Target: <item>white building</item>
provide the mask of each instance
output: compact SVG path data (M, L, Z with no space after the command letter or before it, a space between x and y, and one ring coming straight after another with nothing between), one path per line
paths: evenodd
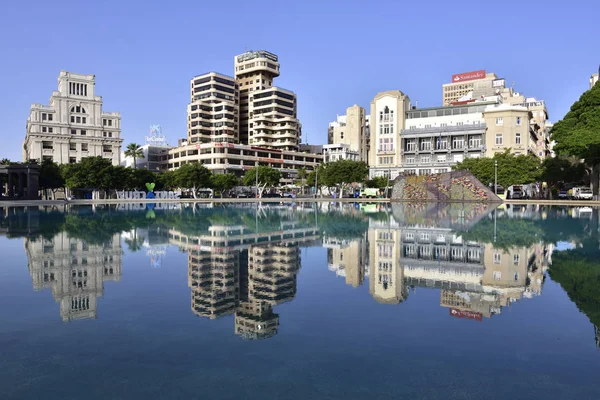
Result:
M58 90L53 92L48 105L32 104L26 127L26 136L23 146L23 162L32 159L42 160L48 159L60 164L75 163L86 157L98 156L111 160L113 165L119 165L120 161L121 135L121 116L118 112L108 113L102 111L102 98L95 95L95 76L75 74L65 71L61 71L58 80Z
M591 76L590 81L590 90L599 80L600 72L599 70L599 73L596 73Z
M339 160L343 160L360 161L360 155L358 151L351 149L349 145L345 144L329 144L327 145L323 145L323 150L324 162L331 162Z
M136 158L135 163L135 168L140 169L147 169L155 172L167 170L168 152L174 146L160 146L147 144L140 147L144 156L143 158ZM130 156L126 156L124 150L121 153L121 166L132 168L134 167L134 159Z

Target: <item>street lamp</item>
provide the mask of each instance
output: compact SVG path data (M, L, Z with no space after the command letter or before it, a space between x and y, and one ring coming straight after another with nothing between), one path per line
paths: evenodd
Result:
M498 164L496 159L494 162L495 173L494 190L495 195L497 195L497 172Z
M258 179L258 154L255 163L255 178L256 194L256 198L259 198Z

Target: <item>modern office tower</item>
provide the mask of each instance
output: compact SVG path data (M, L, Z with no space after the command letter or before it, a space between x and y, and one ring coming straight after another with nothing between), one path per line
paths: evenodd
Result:
M442 89L442 105L447 106L459 101L463 100L480 98L481 96L485 97L494 95L500 89L505 88L504 79L498 79L495 73L488 73L484 70L456 74L452 75L452 82L443 84Z
M346 115L341 116L337 116L336 121L330 123L328 130L328 146L324 148L326 157L330 161L334 161L338 159L348 159L368 163L368 130L367 126L368 116L365 112L365 109L357 105L349 107L346 111Z
M249 169L257 165L275 168L281 172L281 184L293 184L300 169L311 172L323 161L323 155L312 153L300 144L301 134L301 125L297 118L297 107L296 96L293 92L274 86L273 81L279 74L279 63L276 55L265 51L251 51L235 57L235 79L215 72L192 78L191 89L191 101L188 107L188 138L179 141L178 147L169 150L165 168L173 170L187 163L201 163L213 173L232 173L240 177Z
M239 87L234 78L213 72L194 77L190 83L190 102L188 106L188 142L193 143L236 143L239 138Z
M111 161L113 165L120 165L121 131L121 115L116 112L108 113L102 111L103 98L95 95L95 76L76 74L65 71L61 71L58 78L58 90L53 92L48 105L32 104L26 126L26 135L23 145L23 161L34 159L42 161L48 159L60 164L74 163L80 161L83 157L99 156Z
M115 234L109 242L100 245L87 243L79 239L69 237L66 232L61 232L48 239L36 240L24 239L24 246L27 254L29 271L32 277L34 291L51 288L54 299L60 304L60 313L63 321L68 322L74 320L92 318L97 318L97 299L102 296L105 281L120 281L122 274L121 270L123 253L119 234Z
M400 139L399 132L404 128L406 116L406 112L410 110L410 100L407 95L398 90L384 92L378 93L371 102L370 109L370 149L368 152L369 177L386 176L393 180L402 170Z
M301 125L297 117L297 102L294 92L274 86L274 80L280 73L280 65L276 55L263 50L249 51L234 57L235 77L239 84L240 94L240 133L239 138L241 143L283 150L296 151L301 140Z

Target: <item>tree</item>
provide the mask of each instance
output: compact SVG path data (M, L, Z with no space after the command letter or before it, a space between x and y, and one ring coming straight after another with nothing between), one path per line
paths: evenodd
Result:
M46 199L48 199L48 190L50 190L52 194L52 199L56 198L55 197L56 190L64 187L65 183L59 165L50 160L44 159L41 164L40 169L39 184L39 188L43 190L45 194Z
M213 174L211 177L211 185L213 188L221 191L221 197L223 197L223 193L233 188L239 184L239 179L233 174L229 173L227 174Z
M155 173L149 170L145 169L136 169L132 171L131 178L131 189L140 190L144 190L146 183L156 183L157 177Z
M549 185L551 198L554 190L555 191L559 190L563 183L577 183L583 181L587 173L585 166L580 160L573 158L566 158L558 156L560 157L547 158L543 161L541 179Z
M506 188L513 185L537 182L540 178L542 171L541 164L538 158L532 155L520 155L516 156L510 153L510 149L502 153L496 153L493 158L468 158L454 166L453 169L458 170L467 170L481 182L484 184L493 184L495 177L495 164L497 161L497 183Z
M62 176L65 181L65 186L71 189L75 188L86 189L92 189L92 198L95 199L99 198L99 190L106 190L110 189L113 183L112 172L113 167L111 161L98 156L96 157L89 157L83 158L78 164L65 164L61 165L61 172Z
M139 158L141 159L145 158L143 150L140 145L139 145L135 143L130 143L127 147L124 153L126 157L132 157L133 159L133 165L135 170L137 168L137 164L136 160Z
M319 175L318 180L322 181L325 186L332 187L336 187L338 190L338 197L341 197L346 186L351 183L359 183L364 181L368 175L368 168L364 162L360 162L349 160L338 160L324 164L322 171L319 168Z
M202 188L209 187L211 182L211 172L201 164L197 163L187 163L178 168L175 172L174 182L178 187L191 189L194 198L197 198L197 189Z
M247 170L242 180L245 186L254 186L258 183L258 197L262 197L262 193L267 186L271 187L277 185L281 179L281 175L280 171L271 167L265 166L258 166L258 182L257 181L257 171L256 167L251 169Z
M176 179L176 171L172 171L166 170L168 171L161 172L156 174L156 190L169 190L177 186Z
M0 160L0 165L10 165L13 163L7 158L2 158L4 159Z
M377 176L372 179L367 181L365 185L370 188L383 188L387 187L389 181L387 177L379 176Z
M573 156L583 160L592 170L591 178L593 193L599 195L600 158L600 85L594 85L591 89L587 91L571 106L570 110L563 119L555 123L551 131L551 137L556 143L554 149L557 154L563 156Z

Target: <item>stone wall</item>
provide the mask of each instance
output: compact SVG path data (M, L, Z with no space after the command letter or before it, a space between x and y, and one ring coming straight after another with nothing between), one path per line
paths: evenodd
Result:
M501 202L501 199L496 196L491 190L475 178L472 174L467 171L452 171L452 172L428 175L399 175L394 182L391 199L394 201L437 202Z

